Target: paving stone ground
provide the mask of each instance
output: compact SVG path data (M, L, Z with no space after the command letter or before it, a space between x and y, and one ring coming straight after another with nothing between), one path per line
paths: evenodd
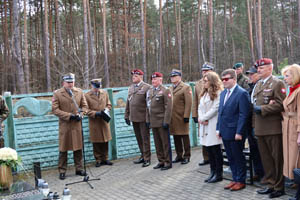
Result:
M191 162L185 165L179 164L173 164L173 168L167 171L155 170L153 168L157 163L156 155L153 153L151 162L151 166L144 168L132 162L135 158L115 160L113 166L102 166L99 168L95 168L94 164L88 165L87 171L89 175L90 179L95 178L99 178L102 180L92 181L88 182L93 185L94 189L92 189L85 182L68 186L72 195L72 200L84 200L105 199L110 200L131 199L160 200L158 199L181 200L217 200L226 199L230 200L251 199L270 199L265 195L260 195L256 193L258 186L249 185L243 190L235 192L227 191L222 188L229 183L229 180L224 180L221 182L210 184L204 183L204 179L208 176L209 166L199 167L198 164L202 157L201 148L193 148L192 153ZM74 167L68 167L67 176L66 180L62 181L58 179L58 173L56 169L41 172L43 177L48 183L51 191L55 191L61 194L66 183L82 180L82 177L74 176ZM288 194L276 199L288 199L293 195L294 191L288 190Z

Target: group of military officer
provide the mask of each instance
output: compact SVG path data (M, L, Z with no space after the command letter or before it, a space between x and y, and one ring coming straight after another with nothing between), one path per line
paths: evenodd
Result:
M139 159L134 161L135 164L142 164L142 167L146 167L150 165L151 154L150 147L150 128L152 129L158 161L157 165L152 168L156 169L167 170L171 168L173 163L187 164L190 160L191 155L189 135L189 117L191 112L192 102L192 92L191 87L182 82L182 72L179 70L173 69L169 76L173 85L169 89L162 85L163 79L163 74L159 72L154 72L151 76L152 87L143 81L143 71L139 69L136 69L131 71L133 84L129 88L128 93L128 97L126 105L125 120L128 125L132 122L141 155ZM172 161L170 134L173 135L176 153L176 158Z
M102 165L112 165L113 163L108 160L108 141L111 140L111 136L109 124L110 117L108 113L112 106L107 93L105 90L101 89L101 79L95 79L91 80L91 90L84 94L81 89L74 87L75 81L75 74L70 73L63 76L63 87L54 92L52 102L52 110L55 115L59 117L59 162L58 166L59 172L59 179L63 180L66 178L67 162L67 153L69 150L73 152L75 167L76 168L75 175L86 176L86 173L82 165L82 158L83 138L82 125L81 121L84 115L88 115L89 119L90 140L93 144L93 151L96 162L96 167L100 167Z

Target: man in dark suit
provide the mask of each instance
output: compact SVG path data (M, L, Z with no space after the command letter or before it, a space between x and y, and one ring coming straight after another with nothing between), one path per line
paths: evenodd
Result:
M220 99L220 103L218 112L217 135L222 138L225 149L229 162L230 167L232 172L233 181L224 187L224 189L229 189L232 191L237 191L245 188L246 170L246 165L245 158L243 153L244 143L246 136L246 130L247 120L250 109L250 100L248 92L239 86L237 84L237 77L236 72L232 69L228 69L223 71L221 75L225 90L221 94Z

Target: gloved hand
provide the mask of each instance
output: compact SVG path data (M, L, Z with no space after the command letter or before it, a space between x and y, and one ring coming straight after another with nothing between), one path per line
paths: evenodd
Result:
M149 130L150 128L150 123L148 122L146 122L146 126Z
M168 129L169 128L169 124L165 123L163 123L163 127L164 129Z
M131 125L130 120L129 119L125 119L126 124L129 126Z
M70 120L76 120L76 115L72 114L71 113Z
M78 114L76 115L75 116L77 121L81 121L83 117L84 116L82 116Z
M261 114L261 106L253 105L253 111L257 114Z
M184 123L188 123L189 122L189 118L184 118Z
M198 123L198 118L197 117L193 117L194 123Z
M75 115L73 113L70 117L70 120L79 121L83 120L82 119L82 118L79 114Z
M97 111L95 114L96 117L101 117L102 115L101 111Z

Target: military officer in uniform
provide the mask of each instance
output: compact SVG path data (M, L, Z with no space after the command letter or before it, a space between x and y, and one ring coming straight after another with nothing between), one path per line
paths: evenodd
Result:
M246 90L250 89L248 84L249 80L248 77L243 74L243 70L244 68L243 63L236 63L233 67L233 68L236 72L237 76L237 84Z
M100 167L102 165L113 165L113 163L108 160L108 141L112 139L110 131L109 120L110 119L108 115L110 110L112 106L107 92L101 88L101 79L92 79L91 84L92 89L84 95L86 99L89 108L88 109L87 114L89 117L89 124L90 140L93 144L93 151L96 162L96 167Z
M159 162L153 169L169 170L172 166L171 159L171 153L169 133L169 126L171 121L172 107L172 95L170 90L166 88L162 85L163 75L159 72L154 72L151 77L152 81L152 86L147 93L147 117L146 115L147 126L152 128L155 145L157 157Z
M182 71L175 69L173 69L170 74L170 77L172 84L170 88L173 98L173 104L171 121L170 130L171 135L173 135L177 157L172 162L175 163L181 162L181 164L186 164L190 161L191 153L190 147L189 130L189 120L191 112L192 104L192 91L190 86L182 82Z
M282 129L281 122L282 118L281 113L283 110L283 101L286 96L284 82L273 76L272 77L273 65L272 60L268 58L262 58L256 62L258 73L261 79L257 84L251 96L251 100L253 103L253 109L255 116L255 134L258 139L258 145L265 173L263 180L268 184L266 188L256 191L260 194L269 194L269 198L275 198L284 195L283 159L282 134Z
M137 141L141 154L140 158L133 163L138 164L143 163L142 167L147 167L150 165L151 155L150 131L148 127L146 127L146 95L148 90L151 86L143 81L143 71L139 69L136 69L131 72L132 76L132 80L133 84L129 87L128 92L128 97L126 105L125 114L125 120L128 125L133 124L134 131Z
M81 121L83 117L83 115L86 111L88 106L83 92L81 89L74 87L75 79L75 74L69 73L63 76L63 87L55 91L53 95L52 104L52 110L55 115L59 118L59 162L58 166L59 172L59 177L61 180L65 179L65 175L67 168L67 151L69 150L73 151L74 159L75 166L76 170L75 174L78 175L85 176L86 172L83 170L82 163L82 125Z
M9 110L3 97L0 94L0 148L3 148L4 146L4 142L2 128L2 122L7 118L9 114Z
M202 93L203 85L204 87L203 80L201 79L195 83L195 90L193 100L192 113L192 117L195 123L198 123L198 107L200 99L199 95ZM209 157L207 149L205 146L202 146L202 149L203 161L200 162L199 165L200 166L204 165L209 164ZM206 62L205 62L202 67L202 77L208 72L215 70L214 69L214 65L212 63Z

